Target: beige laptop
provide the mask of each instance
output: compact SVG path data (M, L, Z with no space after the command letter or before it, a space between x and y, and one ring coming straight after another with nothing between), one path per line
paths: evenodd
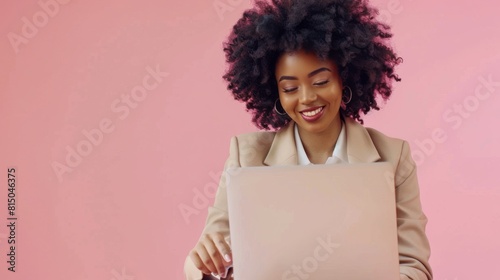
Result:
M233 256L234 280L319 280L323 279L360 280L372 279L399 280L399 266L394 182L392 168L388 162L363 164L332 164L324 165L235 168L228 170L227 180L228 209L230 226L231 245Z

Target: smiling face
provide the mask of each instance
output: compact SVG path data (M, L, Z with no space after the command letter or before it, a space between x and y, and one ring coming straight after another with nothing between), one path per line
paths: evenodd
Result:
M315 54L306 52L301 50L293 53L284 53L277 59L275 75L278 87L280 102L283 108L292 120L296 122L301 132L322 134L336 131L340 125L340 114L339 110L342 96L342 82L336 64L330 60L322 61Z

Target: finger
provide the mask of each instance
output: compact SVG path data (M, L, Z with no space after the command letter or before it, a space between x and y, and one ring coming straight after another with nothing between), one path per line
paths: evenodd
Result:
M204 263L198 254L196 250L192 250L190 253L190 257L194 264L196 268L197 268L205 274L211 274L210 270L206 267Z
M208 269L211 272L208 274L214 273L218 273L218 271L215 265L214 264L212 259L210 255L207 251L205 247L205 246L204 242L199 248L198 253L202 261Z
M230 246L229 246L225 240L223 235L221 234L217 234L212 237L212 238L215 245L226 263L227 264L231 264L232 262L232 255Z
M220 276L222 276L225 272L225 266L223 262L223 258L218 249L215 245L213 241L210 238L210 240L205 243L204 243L206 250L210 256L215 267L216 267L217 271L216 273Z
M233 269L232 267L230 268L229 269L227 273L226 278L223 279L225 280L229 280L234 279L233 276Z

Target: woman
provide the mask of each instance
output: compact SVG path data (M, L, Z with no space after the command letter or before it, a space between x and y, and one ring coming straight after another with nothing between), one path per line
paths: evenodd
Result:
M374 20L377 11L369 6L365 0L326 0L322 1L300 0L274 0L270 3L261 0L256 2L256 7L245 12L234 28L224 47L229 68L224 77L235 99L246 103L247 109L253 113L253 122L260 128L266 130L274 128L274 132L267 131L241 135L231 138L230 154L225 166L246 166L296 164L326 164L386 161L392 163L394 169L400 267L400 279L432 280L432 272L429 264L430 248L425 232L427 219L421 208L415 163L412 159L407 141L388 137L374 129L364 128L360 113L366 114L372 109L378 110L377 95L386 101L392 93L391 81L400 81L393 68L402 61L385 42L393 35L389 31L389 27ZM191 251L185 263L186 279L212 279L211 273L228 279L232 278L224 269L231 266L231 257L225 183L225 177L223 173L213 207L209 208L206 225L199 241Z

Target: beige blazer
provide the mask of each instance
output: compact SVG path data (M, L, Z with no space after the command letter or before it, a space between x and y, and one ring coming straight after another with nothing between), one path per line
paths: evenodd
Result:
M345 125L347 137L347 151L349 163L367 163L381 161L386 161L391 163L394 169L395 179L399 257L401 279L412 280L432 280L432 271L428 261L430 256L430 246L425 233L427 218L421 208L419 188L415 163L411 156L408 143L403 140L389 137L374 129L365 127L350 118L345 118ZM276 132L263 131L244 134L232 137L230 145L230 152L224 168L239 166L243 167L250 166L297 165L298 161L294 135L294 124L292 120L288 125ZM219 232L226 236L226 240L230 245L225 176L223 171L213 206L209 208L205 227L202 233ZM184 272L187 280L200 280L203 276L188 256L185 261Z

